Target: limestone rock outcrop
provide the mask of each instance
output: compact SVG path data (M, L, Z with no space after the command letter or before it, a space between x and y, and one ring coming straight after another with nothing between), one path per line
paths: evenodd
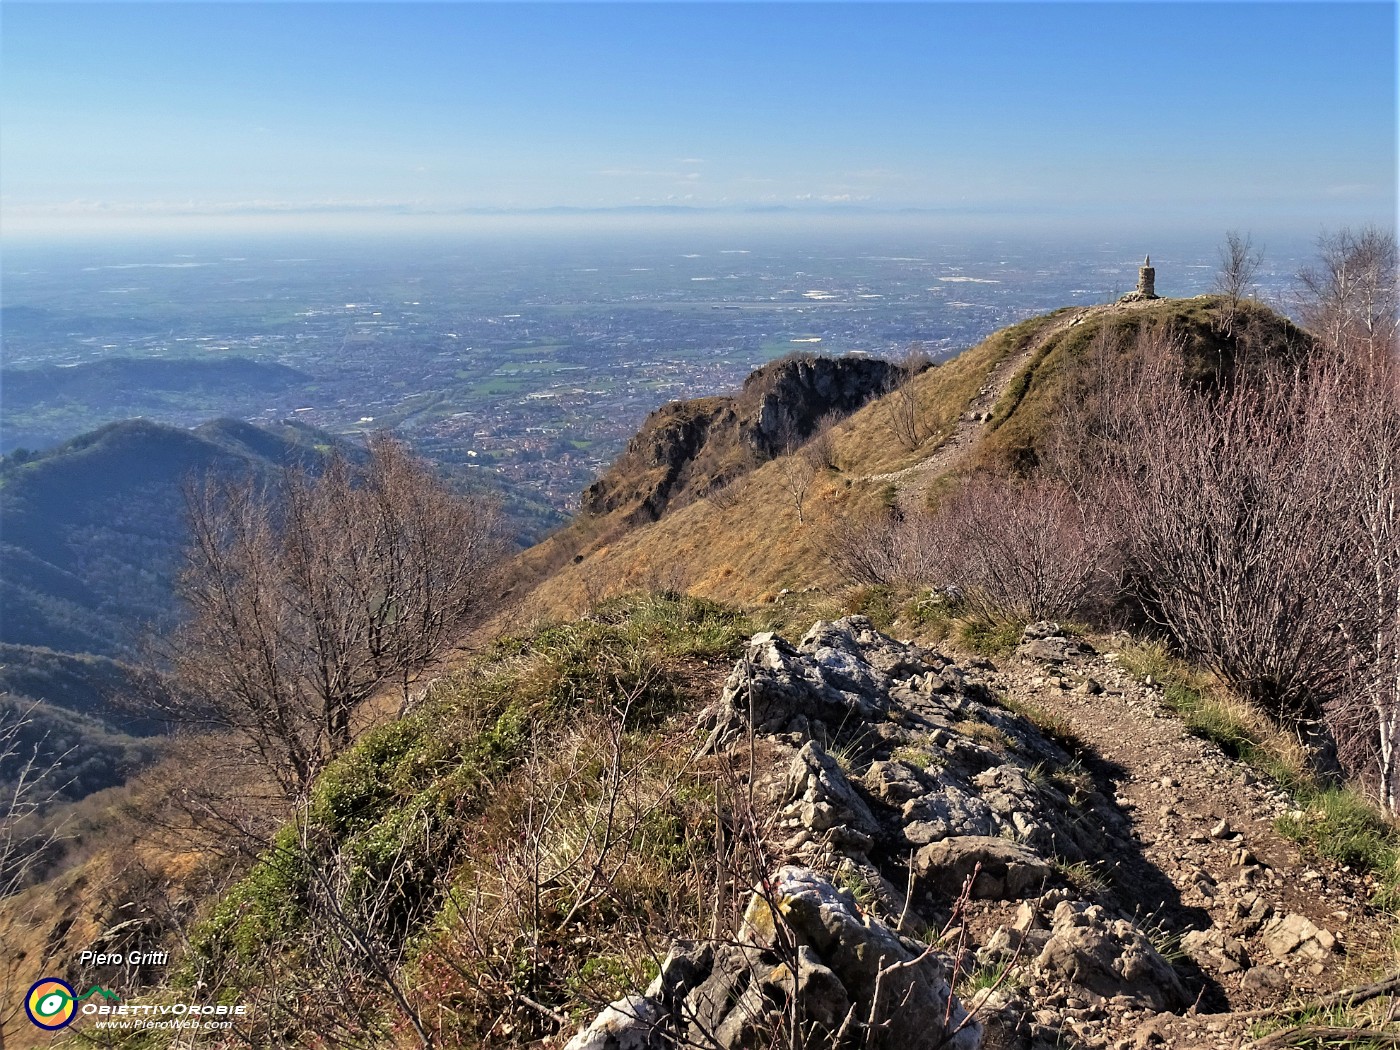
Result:
M806 1045L894 1050L976 1050L982 1043L982 1026L953 999L945 957L898 936L883 921L861 910L854 899L811 869L787 865L751 896L737 943L709 942L675 946L644 996L632 995L610 1005L566 1050L661 1050L675 1047L708 1046L730 1050L769 1047L776 1033L788 1033L795 1017Z
M727 483L814 433L823 417L845 417L885 391L901 371L898 365L865 356L832 357L797 355L776 361L750 374L739 394L675 402L653 412L607 472L583 491L580 508L584 514L598 516L621 510L630 525L656 520L670 507L686 504Z
M860 615L815 625L796 646L773 633L755 635L702 720L711 752L761 747L773 771L765 781L777 866L752 894L742 926L730 941L677 944L645 994L617 1001L573 1041L568 1050L644 1050L699 1045L735 1050L764 1047L794 1022L823 1047L951 1048L973 1050L982 1044L983 1021L998 1017L1034 1045L1052 1029L1028 1019L1014 994L980 994L970 1016L953 989L976 968L1021 965L1065 1001L1133 1003L1140 1010L1171 1009L1187 998L1180 978L1134 919L1081 892L1064 868L1102 857L1132 837L1116 804L1081 778L1072 785L1054 772L1072 766L1069 754L1026 719L1001 707L977 676L940 653L893 640ZM907 933L958 926L976 901L1022 900L1023 921L996 929L978 953L932 937L918 942ZM1088 650L1051 623L1027 630L1025 658L1050 663L1077 659Z

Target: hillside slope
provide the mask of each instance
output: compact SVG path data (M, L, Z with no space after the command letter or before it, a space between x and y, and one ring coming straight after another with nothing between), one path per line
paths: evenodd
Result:
M247 473L268 477L284 465L316 459L328 439L313 429L288 425L269 430L232 420L217 420L190 431L137 419L109 425L21 463L7 462L0 477L3 505L0 510L0 600L5 610L0 642L111 656L133 653L142 625L167 621L171 614L171 577L184 535L182 484L212 472L229 475Z
M210 864L228 828L187 819L223 757L198 768L163 767L132 788L131 863L111 849L0 905L0 926L27 907L24 965L47 965L92 944L183 950L176 981L150 969L81 969L78 982L121 983L135 1002L170 1003L194 988L256 1008L229 1044L514 1047L542 1050L658 1050L670 1044L744 1050L795 1045L888 1050L1182 1047L1238 1050L1299 1017L1384 1025L1396 956L1400 833L1280 759L1289 745L1258 714L1214 711L1229 700L1219 685L1120 633L1082 637L1048 622L965 635L927 595L845 591L827 562L827 538L850 514L936 502L949 477L974 470L1021 471L1032 465L1104 332L1169 325L1183 340L1191 382L1211 382L1243 352L1289 357L1307 338L1274 314L1250 307L1236 337L1222 338L1205 299L1066 309L1010 328L908 384L921 427L912 448L896 434L897 401L875 400L833 429L833 459L798 500L780 457L703 496L683 481L652 522L628 517L641 503L627 497L521 557L543 579L524 599L523 626L487 640L326 769L306 805L238 867ZM1373 1002L1339 1016L1315 1006L1339 988L1370 985ZM610 492L658 491L643 477L632 491L624 461ZM274 828L287 809L256 814Z
M1213 316L1218 300L1201 297L1059 310L1000 331L966 352L911 379L906 389L918 406L918 443L912 448L895 437L896 394L874 399L831 429L836 469L818 471L802 500L802 514L781 460L764 463L719 492L669 510L656 521L636 521L619 514L586 517L521 557L524 579L540 580L525 600L525 617L575 614L601 595L649 585L676 586L707 597L744 604L759 602L784 589L825 588L837 582L823 552L823 534L849 516L884 507L921 505L943 477L979 468L1011 473L1034 465L1061 404L1082 372L1081 364L1101 332L1129 335L1140 327L1169 329L1182 337L1194 376L1214 375L1260 346L1276 356L1307 345L1307 334L1265 308L1250 304L1232 336L1219 334ZM608 476L611 489L622 488L630 460L622 458ZM710 406L710 400L670 408L672 415L684 415L688 405Z
M69 974L83 984L121 985L129 1002L170 1003L192 986L257 1006L227 1045L300 1045L330 1033L366 1046L418 1047L410 1016L441 1046L597 1049L664 1046L625 1036L668 1017L694 1045L749 1050L777 1045L792 998L812 1045L904 1050L1165 1047L1233 1050L1249 1043L1252 1017L1289 1017L1300 996L1316 998L1386 966L1395 924L1354 862L1302 852L1275 821L1317 819L1213 745L1183 732L1159 684L1146 680L1114 638L1076 639L1040 624L1016 651L992 661L895 640L858 615L816 624L803 634L742 636L766 622L693 599L652 596L602 604L591 616L502 642L435 686L410 716L368 734L319 782L302 827L290 825L242 880L198 909L203 921L180 926L150 882L136 886L108 857L35 892L63 905L30 930L34 956L97 942L126 949L185 943L178 988L150 969L93 966ZM83 877L121 888L120 905L86 913L72 901ZM360 918L374 922L377 977L347 947ZM146 836L144 864L175 866ZM152 783L154 813L174 804ZM353 979L353 997L324 992Z
M12 784L28 755L61 768L61 795L71 800L120 783L159 754L163 724L123 708L122 699L132 695L136 673L120 661L138 656L144 632L172 622L174 615L173 578L186 534L183 487L188 479L249 474L269 480L285 465L319 459L326 437L309 428L288 425L272 431L233 420L216 420L192 431L136 420L112 424L29 459L5 462L0 480L0 716L5 726L19 725L19 750L0 763L0 784Z

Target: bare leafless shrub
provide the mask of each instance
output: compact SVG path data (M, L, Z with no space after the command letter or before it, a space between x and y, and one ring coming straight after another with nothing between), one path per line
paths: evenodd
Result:
M828 527L824 543L837 569L855 583L957 588L974 609L990 618L1032 620L1066 616L1082 610L1100 586L1113 559L1113 534L1063 483L1047 479L1023 481L983 476L968 479L942 499L936 512L847 519Z
M895 515L882 514L866 516L842 516L829 523L823 534L823 547L834 566L847 580L859 584L890 584L902 577L903 569L899 552L902 521Z
M601 566L596 564L590 564L584 568L580 574L580 579L583 595L583 607L581 611L585 615L590 613L606 599L615 585L612 575Z
M55 831L35 821L45 810L61 799L65 781L60 769L64 755L47 754L43 737L34 740L30 734L36 702L15 702L8 694L0 694L0 900L26 886L31 871L41 858L44 845L55 837Z
M1124 540L1128 586L1147 612L1168 630L1186 655L1209 666L1237 691L1287 726L1315 725L1323 712L1343 764L1377 786L1382 802L1393 811L1400 799L1400 599L1393 581L1400 577L1400 490L1400 418L1393 311L1378 290L1376 275L1393 269L1392 240L1369 231L1324 239L1324 261L1310 275L1313 296L1304 311L1323 339L1309 358L1282 347L1254 354L1214 384L1187 381L1181 343L1168 332L1142 332L1133 347L1098 345L1061 416L1045 462L1083 500L1098 507Z
M1095 517L1064 485L1044 478L1022 481L985 476L972 478L942 500L929 528L929 541L935 550L940 584L960 587L966 601L989 618L1031 621L1069 616L1082 610L1103 580L1111 557L1110 535Z
M716 507L723 510L731 509L741 502L749 480L749 474L741 474L730 478L717 480L711 484L706 493L706 498Z
M890 511L868 515L846 515L828 522L822 535L822 545L833 565L849 581L857 584L931 586L938 585L941 568L932 517L925 512L904 516Z
M673 559L649 568L643 589L647 592L669 598L678 598L688 593L692 582L692 572L690 564L683 560Z
M495 504L454 495L390 437L372 439L368 463L361 468L334 456L321 474L290 469L277 493L263 492L250 481L210 482L187 493L192 539L177 589L190 617L166 647L175 687L164 695L172 712L187 723L224 731L265 765L289 797L304 797L319 770L350 743L357 710L381 688L398 687L406 698L411 683L454 644L463 625L485 607L504 556Z
M914 379L932 365L932 359L921 343L913 343L897 362L898 367L889 374L880 403L890 432L900 446L909 451L915 451L929 435L923 411L913 384Z
M1318 699L1333 694L1347 671L1337 643L1335 598L1341 593L1346 567L1345 543L1334 519L1344 494L1324 438L1327 414L1305 396L1299 372L1280 370L1241 378L1213 392L1184 385L1180 355L1142 355L1134 372L1120 377L1111 394L1099 462L1105 484L1097 496L1108 504L1123 528L1135 588L1146 607L1188 652L1279 718L1316 716Z
M834 412L823 415L818 421L811 435L801 449L802 454L816 471L837 470L836 448L832 431L841 416Z
M1105 324L1096 331L1085 352L1081 366L1071 372L1052 427L1046 441L1046 451L1041 461L1043 473L1064 483L1080 500L1093 501L1102 483L1104 443L1117 438L1116 401L1130 382L1135 369L1135 351L1154 359L1181 352L1173 334L1164 329L1143 330L1134 339Z
M915 451L920 445L925 435L921 408L908 376L901 372L892 375L887 391L881 401L890 432L901 447L908 451Z

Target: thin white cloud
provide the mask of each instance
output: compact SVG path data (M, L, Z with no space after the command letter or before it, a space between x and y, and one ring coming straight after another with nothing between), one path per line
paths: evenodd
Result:
M1354 198L1363 197L1369 194L1375 193L1377 189L1374 185L1362 183L1349 183L1328 186L1323 190L1326 196L1334 198Z
M78 199L62 202L48 203L16 204L6 210L12 214L32 216L78 216L123 215L127 216L268 214L289 213L384 211L411 211L426 210L422 202L385 199L338 200L334 199L292 201L259 199L240 201L174 201L120 202Z

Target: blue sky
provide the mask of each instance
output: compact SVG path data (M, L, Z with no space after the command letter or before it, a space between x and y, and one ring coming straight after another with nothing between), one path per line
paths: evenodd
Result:
M969 227L1111 228L1167 224L1315 232L1322 225L1394 220L1396 189L1396 5L1387 3L563 4L33 4L7 1L0 12L0 220L10 234L238 228L405 229L482 221L480 212L681 206L715 216L757 207L794 209L796 215L919 209Z

